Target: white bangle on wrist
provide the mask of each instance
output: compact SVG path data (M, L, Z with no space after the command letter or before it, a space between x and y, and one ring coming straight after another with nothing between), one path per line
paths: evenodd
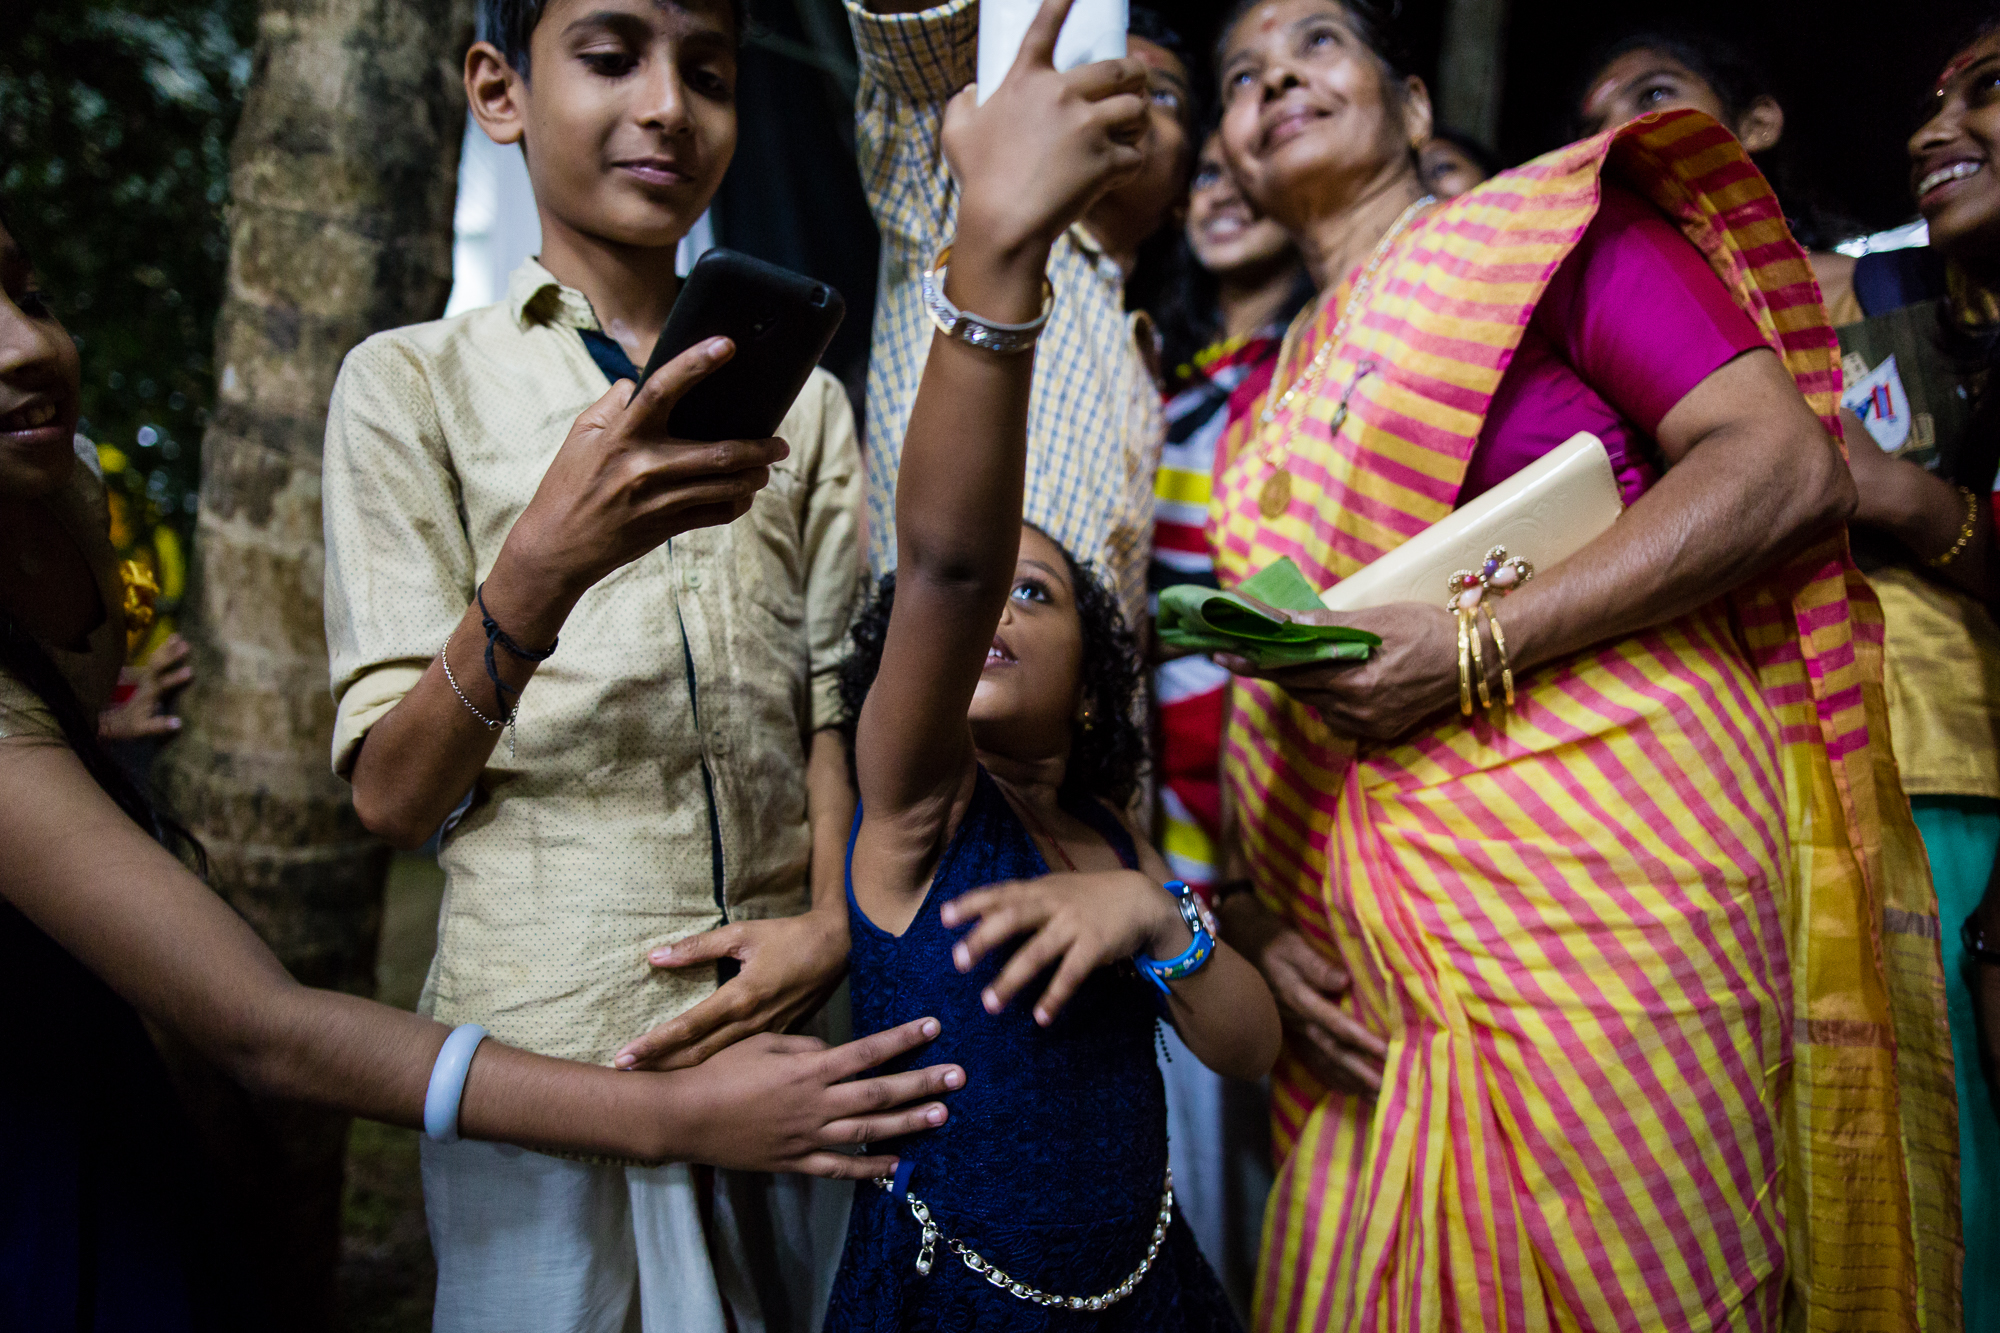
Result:
M428 1085L423 1114L424 1131L429 1138L441 1144L456 1143L460 1138L458 1126L461 1101L472 1058L479 1044L489 1034L482 1026L468 1023L458 1026L448 1035L435 1060Z
M944 289L951 247L947 246L938 257L933 268L925 270L922 280L922 294L928 314L935 327L945 335L985 351L1003 355L1020 353L1034 346L1047 322L1053 307L1054 295L1052 283L1044 276L1042 311L1036 319L1024 323L1010 324L996 322L957 307L946 296Z

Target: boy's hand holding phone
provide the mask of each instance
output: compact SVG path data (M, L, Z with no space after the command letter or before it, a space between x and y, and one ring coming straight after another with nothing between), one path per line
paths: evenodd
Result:
M515 577L539 584L555 598L571 601L616 569L647 554L672 537L696 528L726 524L745 514L769 479L769 468L789 455L789 446L779 438L698 442L668 436L665 422L683 393L729 360L735 349L727 338L711 338L669 362L634 393L630 380L620 380L578 417L501 553Z
M1101 195L1140 168L1147 111L1145 66L1135 59L1102 61L1062 72L1054 67L1055 45L1072 0L1044 0L1005 79L981 105L973 87L961 91L948 106L943 131L944 151L960 184L959 227L961 242L970 248L974 240L1001 260L1032 256L1044 250ZM981 313L997 319L1006 316L982 308Z

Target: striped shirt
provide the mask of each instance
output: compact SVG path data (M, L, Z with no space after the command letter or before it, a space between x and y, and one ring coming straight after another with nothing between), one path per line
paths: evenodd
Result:
M1205 527L1217 448L1233 416L1269 384L1284 330L1281 322L1244 339L1217 343L1203 350L1165 406L1167 433L1156 477L1157 518L1149 584L1154 597L1164 588L1184 583L1218 586ZM1218 879L1220 809L1219 762L1228 673L1202 653L1162 661L1154 673L1159 732L1155 745L1160 781L1159 842L1176 878L1202 888Z
M857 148L865 190L882 238L881 266L867 389L865 458L870 566L876 574L895 567L894 486L905 431L934 332L920 293L922 274L954 235L956 192L940 143L948 98L976 78L978 0L959 0L913 15L874 14L847 0L861 69L857 108ZM1055 244L1048 271L1055 293L1054 309L1040 341L1030 411L1024 515L1109 580L1133 624L1144 611L1146 565L1152 536L1154 473L1164 429L1160 398L1140 343L1152 336L1150 321L1124 310L1124 273L1078 225Z
M1217 586L1206 527L1217 448L1234 416L1268 386L1285 329L1280 322L1242 339L1217 343L1203 350L1165 406L1166 436L1156 474L1156 527L1150 584L1153 592L1178 583L1196 582L1211 587Z

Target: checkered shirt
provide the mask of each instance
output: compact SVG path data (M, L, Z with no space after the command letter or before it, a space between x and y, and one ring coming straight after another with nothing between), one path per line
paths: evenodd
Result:
M940 145L947 99L976 78L978 0L959 0L913 15L874 14L847 0L860 63L856 140L864 186L883 241L866 404L866 475L870 566L876 574L895 566L894 487L903 438L934 332L922 299L921 276L954 234L956 190ZM1148 321L1124 310L1124 274L1079 225L1056 244L1047 270L1055 291L1054 308L1038 346L1029 422L1025 515L1108 579L1133 625L1144 615L1146 571L1154 516L1153 479L1165 430L1160 396L1140 347L1152 334Z

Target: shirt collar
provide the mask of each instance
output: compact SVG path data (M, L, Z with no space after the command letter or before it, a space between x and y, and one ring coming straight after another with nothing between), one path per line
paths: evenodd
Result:
M508 278L507 300L510 311L518 326L547 325L585 330L601 330L601 325L588 299L581 292L563 285L534 258L530 257L522 262Z
M1122 290L1127 276L1080 220L1070 225L1066 234L1086 261L1099 276L1113 282Z

